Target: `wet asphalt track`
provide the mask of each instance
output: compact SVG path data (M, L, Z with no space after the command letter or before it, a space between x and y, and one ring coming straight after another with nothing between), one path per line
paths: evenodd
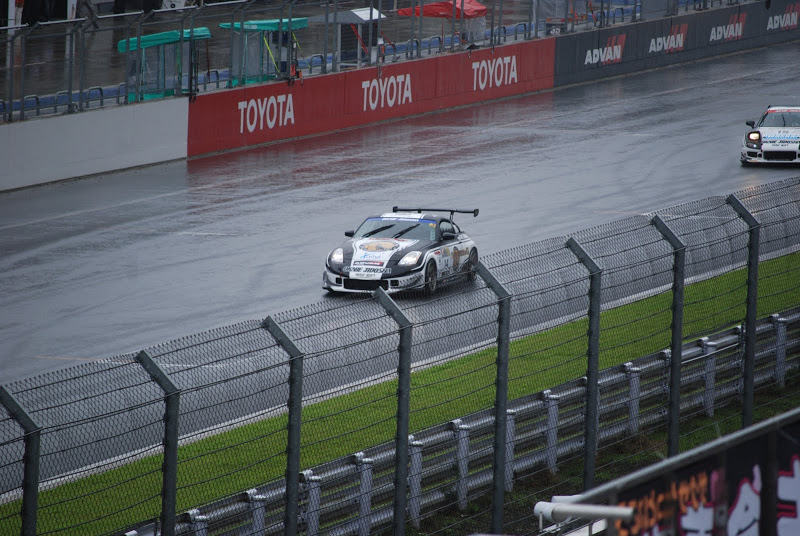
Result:
M125 353L178 337L328 299L319 283L325 255L367 214L391 209L392 205L434 205L481 209L480 217L457 219L476 240L484 254L711 195L718 195L800 174L796 168L741 168L737 156L745 119L755 119L768 104L797 103L798 87L795 64L800 45L795 43L683 66L301 141L185 162L178 162L0 194L0 383L83 362Z

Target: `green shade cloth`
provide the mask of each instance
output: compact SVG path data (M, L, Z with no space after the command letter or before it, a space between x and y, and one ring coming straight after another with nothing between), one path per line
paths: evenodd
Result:
M130 50L133 51L139 48L145 48L162 45L176 43L181 40L181 32L175 30L171 31L148 35L137 38L125 39L118 42L118 51L122 53L126 52L128 40L130 42ZM193 30L183 30L183 38L186 42L191 38L195 40L211 38L211 34L208 28L204 27L200 27Z
M245 21L243 24L245 31L278 31L280 24L280 19L274 19L270 20L259 20ZM293 18L291 21L291 26L293 30L305 28L308 26L307 18ZM288 31L289 27L289 23L288 19L283 19L283 23L282 27L283 31ZM232 23L220 23L219 26L225 29L231 29ZM237 30L241 29L243 23L233 23L233 28Z

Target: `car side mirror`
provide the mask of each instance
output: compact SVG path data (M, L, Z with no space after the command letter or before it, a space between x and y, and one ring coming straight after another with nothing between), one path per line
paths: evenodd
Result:
M751 120L747 121L746 120L746 125L752 128L754 127L755 123L755 121Z
M442 232L442 239L445 240L451 240L456 238L456 234L452 232Z
M355 231L353 230L348 230L343 234L348 237L353 237L355 233Z

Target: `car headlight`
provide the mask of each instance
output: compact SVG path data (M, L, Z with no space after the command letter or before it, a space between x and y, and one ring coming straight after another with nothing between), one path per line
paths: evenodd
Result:
M343 263L343 250L342 248L338 248L331 252L330 257L330 261L334 263Z
M761 141L761 137L760 132L756 131L752 131L747 134L747 138L748 140L753 142L757 142Z
M413 251L408 253L399 261L398 266L406 266L415 265L418 261L421 255L421 251Z

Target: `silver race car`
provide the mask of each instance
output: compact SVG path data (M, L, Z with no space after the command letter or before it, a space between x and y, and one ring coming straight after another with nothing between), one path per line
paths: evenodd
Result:
M769 106L762 116L758 121L747 121L746 124L751 128L744 134L740 160L743 166L759 163L800 163L800 107L782 106Z
M329 291L357 293L369 293L380 287L389 293L412 289L421 289L432 295L440 282L457 277L465 277L472 282L476 277L475 267L478 263L478 251L473 241L453 220L454 213L468 213L478 216L478 209L468 211L451 209L403 209L394 206L392 212L370 216L354 231L346 231L347 241L328 254L321 286Z

